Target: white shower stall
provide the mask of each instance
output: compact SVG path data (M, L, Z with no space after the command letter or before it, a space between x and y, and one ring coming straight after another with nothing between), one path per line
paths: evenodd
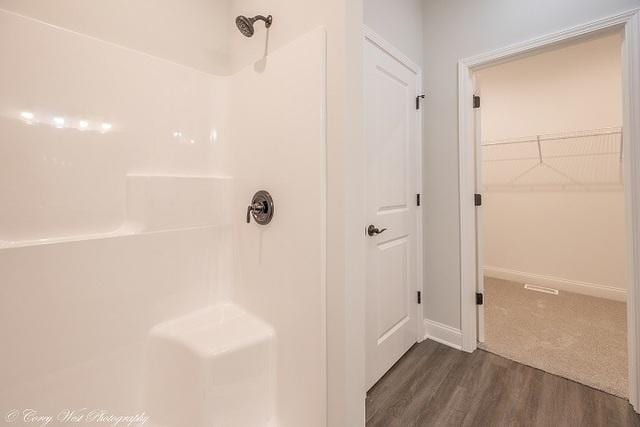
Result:
M320 426L326 419L325 239L326 229L326 39L324 27L296 28L299 35L272 47L263 25L252 39L243 38L234 27L235 14L271 11L241 9L226 2L211 2L214 12L205 19L194 10L159 6L166 14L136 25L110 15L111 28L99 17L100 7L80 5L65 12L38 2L1 1L0 9L0 102L0 226L0 412L22 422L28 409L59 424L76 416L87 422L95 411L114 416L139 416L142 424L157 426ZM247 207L258 190L271 192L276 213L268 226L246 222ZM190 37L205 26L214 27L204 55L189 44ZM275 12L273 30L286 25ZM155 34L164 37L156 45L147 43ZM157 24L170 26L159 32Z

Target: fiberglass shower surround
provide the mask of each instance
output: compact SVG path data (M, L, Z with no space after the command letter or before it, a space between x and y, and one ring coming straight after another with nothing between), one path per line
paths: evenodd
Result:
M258 71L253 65L263 52L232 75L213 75L123 46L0 9L0 55L13 66L0 68L0 150L0 197L6 202L0 214L0 270L3 280L0 387L0 411L36 407L40 414L57 414L62 408L102 408L115 415L132 416L143 411L152 426L319 426L325 414L326 376L324 251L325 227L325 32L322 28L297 36L280 49L273 49ZM278 206L268 225L246 224L247 205L257 190L267 189ZM242 19L243 33L255 35L243 43L261 45L256 18ZM255 219L274 211L259 200L252 204Z

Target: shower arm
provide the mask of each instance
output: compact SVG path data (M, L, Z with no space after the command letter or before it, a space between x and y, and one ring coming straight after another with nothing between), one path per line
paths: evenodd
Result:
M271 25L273 20L272 15L269 15L266 17L262 15L257 15L250 19L254 22L260 20L265 22L265 26L266 28L270 28Z

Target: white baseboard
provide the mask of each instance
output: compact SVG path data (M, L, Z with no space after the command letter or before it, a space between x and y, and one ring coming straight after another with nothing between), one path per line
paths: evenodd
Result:
M501 268L493 266L484 266L484 276L500 279L553 288L562 291L570 292L619 301L626 301L627 297L627 290L623 289L591 283L576 281L560 278L536 274Z
M425 339L429 339L451 347L460 350L462 349L462 334L461 330L428 319L424 319Z

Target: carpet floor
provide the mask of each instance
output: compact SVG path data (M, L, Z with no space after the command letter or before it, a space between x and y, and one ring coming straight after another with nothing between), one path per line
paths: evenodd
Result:
M488 351L527 365L564 377L620 397L628 396L626 303L560 291L559 296L524 289L523 284L485 277L485 342L479 346Z

